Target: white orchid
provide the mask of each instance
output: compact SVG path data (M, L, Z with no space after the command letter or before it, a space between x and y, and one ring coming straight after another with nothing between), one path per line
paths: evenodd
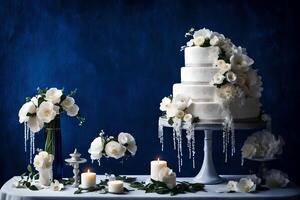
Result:
M162 111L166 111L167 109L171 104L171 99L168 97L164 97L161 102L160 105L160 110Z
M23 105L20 109L18 114L19 118L19 122L21 123L26 122L29 120L29 116L27 116L28 113L32 114L36 113L36 107L33 102L29 101L24 104Z
M250 192L254 192L256 189L256 185L251 179L247 178L241 178L237 184L238 191L243 192L249 193Z
M53 180L55 181L51 183L50 187L52 191L62 191L60 190L64 189L64 185L57 180Z
M286 174L279 170L273 169L269 171L268 171L264 177L266 182L266 185L271 188L284 187L286 187L290 181L289 180L287 174Z
M48 89L45 95L45 99L48 101L53 102L51 103L55 104L59 103L62 95L62 90L60 90L56 88L51 88L49 89Z
M112 141L108 142L105 146L105 152L108 157L112 157L113 158L118 159L124 156L126 151L126 147L115 141Z
M57 113L55 109L54 111L54 105L53 103L48 101L45 101L41 103L37 110L37 113L36 113L39 120L43 122L48 123L52 121L55 117Z

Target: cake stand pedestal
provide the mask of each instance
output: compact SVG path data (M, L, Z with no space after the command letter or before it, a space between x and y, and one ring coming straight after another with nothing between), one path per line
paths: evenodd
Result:
M204 131L205 136L204 137L204 157L201 169L194 179L195 182L197 182L209 185L224 182L224 181L217 173L214 166L213 159L213 151L212 147L213 137L215 131L223 130L223 126L221 121L202 121L198 123L195 123L194 128L195 131ZM262 129L266 127L266 122L258 119L251 120L240 120L234 122L235 130L243 130L258 129ZM168 122L166 118L160 116L159 121L159 126L164 127L172 127ZM188 127L184 122L181 128L186 130Z

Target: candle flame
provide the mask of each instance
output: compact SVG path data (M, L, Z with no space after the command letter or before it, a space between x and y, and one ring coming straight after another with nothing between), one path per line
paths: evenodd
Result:
M158 156L157 161L160 161L159 157Z
M90 173L90 169L89 170L88 168L87 173Z

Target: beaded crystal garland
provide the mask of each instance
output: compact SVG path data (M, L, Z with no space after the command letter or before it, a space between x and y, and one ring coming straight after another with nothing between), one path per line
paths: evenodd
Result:
M27 123L28 122L24 123L24 151L27 152L27 143L29 139L29 148L30 160L30 164L32 164L33 158L34 153L35 155L35 134L37 133L32 132L27 124Z

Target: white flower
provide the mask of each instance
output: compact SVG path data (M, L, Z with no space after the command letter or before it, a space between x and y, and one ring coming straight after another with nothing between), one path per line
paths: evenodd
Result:
M111 141L107 143L105 147L105 151L107 156L110 157L117 159L118 159L124 156L126 151L126 147L115 141Z
M41 103L37 111L37 117L38 117L40 121L47 123L51 122L55 117L57 113L56 112L54 109L54 104L48 101L45 101Z
M175 105L177 109L181 110L185 110L191 103L191 99L189 97L179 94L175 96L172 103L173 104Z
M220 41L218 37L214 35L210 40L210 44L211 46L215 46L219 44Z
M235 82L237 78L236 74L231 71L230 71L226 73L226 78L228 82L233 83Z
M40 96L39 94L36 98L36 96L32 97L30 101L37 107L38 105L38 99Z
M187 42L186 46L190 47L193 46L194 43L192 38L191 40Z
M44 124L45 123L41 122L37 116L31 116L28 121L27 124L31 131L34 133L38 132L43 128Z
M170 118L175 117L178 111L178 109L176 105L172 104L167 108L166 113L167 118Z
M222 74L223 74L228 71L231 70L231 64L226 63L224 60L220 59L221 60L217 60L215 64L215 67L218 67L220 69L219 73Z
M64 185L57 180L53 180L55 181L51 183L50 187L52 191L62 191L60 190L64 189Z
M237 187L240 192L254 192L256 189L256 185L251 179L245 178L241 178L239 182L237 183Z
M101 136L96 138L92 141L92 142L88 151L91 155L92 156L90 156L92 160L97 160L101 158L102 156L102 150L103 152L105 142L103 138Z
M71 107L75 104L75 101L73 97L68 96L62 101L61 106L66 110Z
M193 37L195 38L199 38L197 37L201 36L205 38L210 38L212 34L212 33L213 32L208 29L202 28L204 29L201 29L197 31L194 32Z
M215 67L221 67L227 64L226 63L223 59L222 59L220 59L215 62Z
M184 121L187 122L191 122L193 117L192 116L191 114L185 114L183 118Z
M168 97L164 97L161 102L160 105L160 110L162 111L166 111L167 109L171 104L171 99Z
M261 183L261 178L257 177L256 174L253 174L248 176L246 177L250 179L257 185L260 185Z
M40 153L36 155L34 159L34 164L33 162L35 169L36 167L36 170L47 168L50 168L52 165L54 158L55 157L51 154L49 154L45 151L41 151Z
M217 90L218 95L220 98L229 102L233 100L236 96L237 91L235 87L231 84L227 84L222 86L220 86L222 87Z
M229 193L230 192L237 192L238 191L237 186L238 182L234 181L229 181L226 186L226 187Z
M67 111L67 115L73 117L77 115L79 111L79 109L78 105L74 104L70 107L66 109L68 110L65 111Z
M176 117L180 119L182 119L183 118L185 114L182 110L178 110L178 111L175 116Z
M45 99L52 102L54 104L56 104L60 102L60 99L62 95L62 90L60 90L56 88L51 88L47 90L45 95Z
M225 78L225 76L223 74L219 73L215 74L214 76L211 84L222 84Z
M286 174L279 170L273 169L269 171L268 171L264 177L266 181L266 185L271 188L284 187L286 187L289 182L290 182L288 178L287 174Z
M136 142L134 138L131 134L122 132L118 135L118 142L123 145L126 146L127 150L132 154L130 155L135 155L137 150L137 147Z
M199 36L193 39L193 43L197 46L199 46L203 45L204 41L205 43L205 38L203 36Z
M33 114L36 112L36 106L32 103L34 102L29 101L22 105L22 106L19 111L18 115L19 117L19 121L20 123L27 122L29 120L29 116L27 116L28 113Z
M232 66L235 70L247 71L249 70L249 66L250 66L254 63L253 59L252 59L246 55L245 54L241 54L235 53L230 57L230 62Z
M256 148L253 144L244 144L241 150L242 152L242 157L245 158L251 158L255 157L257 149Z

